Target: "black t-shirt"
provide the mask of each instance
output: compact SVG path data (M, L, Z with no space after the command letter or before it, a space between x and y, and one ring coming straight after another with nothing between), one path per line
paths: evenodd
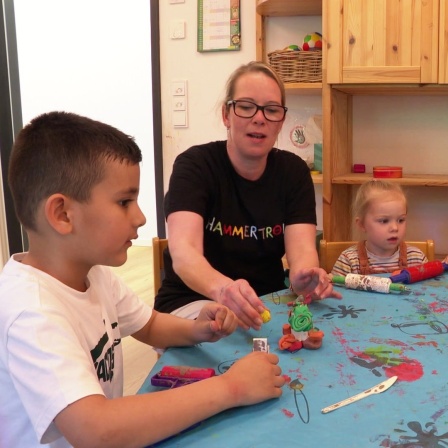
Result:
M176 158L164 204L165 216L177 211L192 211L202 216L204 223L204 255L211 265L220 272L233 279L245 278L260 296L284 288L284 274L281 259L285 252L284 230L287 225L299 223L316 224L315 193L309 169L302 159L290 152L274 149L269 153L265 171L260 179L252 181L243 178L236 173L227 154L225 140L192 147ZM172 269L172 261L168 251L164 254L165 277L155 300L155 309L164 312L168 312L204 297L187 287Z

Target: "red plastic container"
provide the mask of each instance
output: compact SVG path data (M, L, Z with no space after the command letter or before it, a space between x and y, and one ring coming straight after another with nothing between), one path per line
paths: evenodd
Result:
M401 178L402 176L402 167L398 166L377 166L373 167L373 177L376 178Z

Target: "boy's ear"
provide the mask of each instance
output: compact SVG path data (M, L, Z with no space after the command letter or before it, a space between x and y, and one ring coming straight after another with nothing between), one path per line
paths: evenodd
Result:
M58 193L50 196L45 203L45 216L50 226L57 232L63 235L68 234L72 231L73 223L71 217L71 200L63 194Z

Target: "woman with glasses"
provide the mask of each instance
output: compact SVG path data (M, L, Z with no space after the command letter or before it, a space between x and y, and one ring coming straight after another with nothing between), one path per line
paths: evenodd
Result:
M276 73L267 65L261 62L252 62L238 68L229 78L222 108L222 120L227 129L227 140L207 143L190 148L176 158L164 204L168 230L169 250L165 255L165 277L155 300L155 309L194 319L205 302L212 300L225 304L237 314L243 328L261 329L262 321L260 315L266 307L258 297L285 288L282 258L285 252L289 266L291 288L298 294L311 294L316 299L342 296L334 291L325 271L319 268L315 244L316 220L314 187L308 167L300 157L274 147L286 115L284 86Z

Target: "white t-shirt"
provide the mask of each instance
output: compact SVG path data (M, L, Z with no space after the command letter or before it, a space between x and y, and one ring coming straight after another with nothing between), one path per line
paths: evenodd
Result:
M82 293L72 289L45 273L20 262L25 254L16 254L8 261L0 275L0 448L38 447L42 443L53 448L70 446L57 429L53 422L56 415L70 404L86 396L98 394L112 399L123 395L123 363L121 338L134 333L142 328L150 318L152 309L141 301L109 268L98 266L92 268L88 276L88 290Z

